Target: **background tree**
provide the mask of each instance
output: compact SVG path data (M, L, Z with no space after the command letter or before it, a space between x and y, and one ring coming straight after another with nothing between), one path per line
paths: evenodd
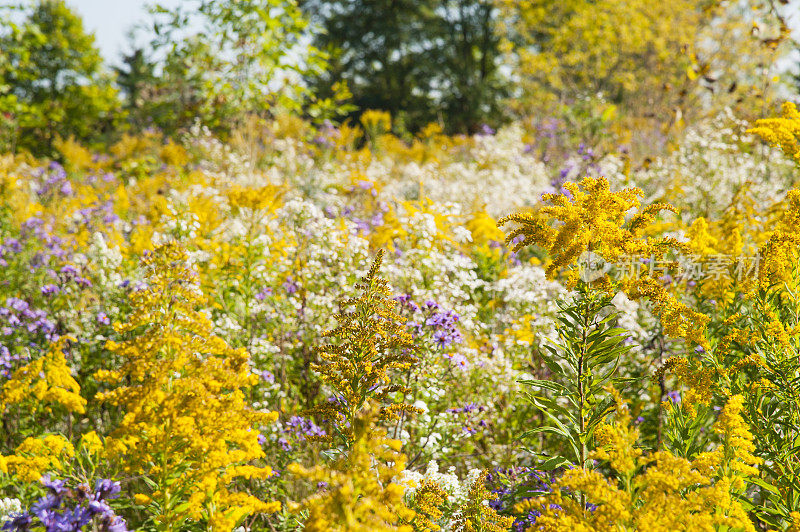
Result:
M786 26L776 5L770 1L724 2L713 0L666 0L658 3L645 0L567 0L559 2L544 0L496 0L503 13L506 50L520 80L522 97L509 102L519 114L547 114L559 106L586 105L587 99L604 105L588 104L589 109L614 104L626 129L636 130L643 139L642 145L651 148L669 137L664 135L705 114L715 114L725 107L738 106L737 115L752 118L753 111L763 112L762 104L776 74L775 65L783 50L778 45L786 36ZM647 137L646 130L655 131L655 137Z
M147 59L144 48L135 48L129 53L123 55L121 65L112 68L116 74L116 83L124 96L124 107L131 122L136 128L146 127L152 120L148 118L147 113L155 111L144 104L153 100L152 94L156 87L157 77L155 73L155 63Z
M294 0L242 0L234 2L222 2L210 0L187 0L172 10L156 3L152 8L154 38L151 42L155 57L161 57L158 66L161 76L152 91L150 104L157 108L172 110L173 116L154 115L162 128L181 129L197 119L221 134L242 123L247 115L265 116L279 108L297 112L305 108L313 115L324 115L327 110L335 114L335 106L314 97L302 82L304 76L321 73L326 67L326 55L311 45L306 34L308 22Z
M476 132L482 123L498 124L502 119L501 100L507 93L507 83L499 71L499 38L496 31L497 11L490 0L332 0L306 0L302 8L324 29L316 34L316 45L332 54L331 69L315 81L316 88L324 94L338 83L345 81L353 94L353 102L360 110L377 109L389 111L400 129L417 130L431 122L441 122L449 132Z
M117 115L118 105L117 94L106 71L92 35L85 32L81 18L71 11L62 0L41 0L29 7L22 4L3 8L0 13L5 23L0 35L0 112L4 113L8 133L6 139L12 148L20 147L39 155L50 154L55 138L73 136L82 141L95 140L101 134L110 130ZM13 23L15 11L24 14L20 24Z

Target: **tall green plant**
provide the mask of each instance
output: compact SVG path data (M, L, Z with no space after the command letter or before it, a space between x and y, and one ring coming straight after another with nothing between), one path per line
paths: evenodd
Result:
M557 339L544 344L543 360L550 372L550 378L521 380L531 389L526 394L529 401L543 413L549 423L532 429L524 434L523 438L540 433L550 433L560 437L566 447L566 456L554 455L543 464L544 469L554 468L569 463L582 467L589 467L588 452L596 428L614 408L614 398L605 391L608 386L619 387L627 381L616 373L620 359L630 348L622 342L627 336L625 329L616 327L616 314L609 294L593 290L584 283L579 283L573 298L558 301L559 312L556 318Z
M713 359L718 363L719 385L743 396L745 404L743 415L755 437L755 455L763 460L759 478L751 479L760 489L751 509L762 521L780 529L792 521L794 513L800 512L800 296L796 280L793 287L788 285L758 290L750 304L740 308L739 319L730 321L728 333L735 338L729 350L724 348L715 350ZM736 335L741 331L749 331L749 337Z

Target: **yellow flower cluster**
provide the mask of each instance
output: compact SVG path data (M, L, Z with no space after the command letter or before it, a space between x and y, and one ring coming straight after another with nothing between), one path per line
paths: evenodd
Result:
M652 249L636 237L655 213L653 208L642 211L626 227L625 220L626 214L640 205L639 199L643 194L640 189L631 188L611 193L607 179L586 177L579 184L568 182L563 185L569 194L544 194L542 199L546 205L538 212L525 212L513 214L500 219L497 223L499 227L514 221L518 226L507 234L506 241L516 251L534 243L546 249L552 261L547 268L547 274L552 277L559 269L575 265L584 252L597 253L607 260L614 260L624 253L636 254L646 258ZM675 209L668 206L653 206L658 208Z
M725 369L705 367L684 357L672 357L666 361L656 374L658 376L665 372L670 372L678 377L681 382L690 383L692 387L683 395L682 402L688 412L694 415L697 404L708 404L712 397L720 377L726 374ZM672 403L666 402L663 406L671 408Z
M55 404L63 406L69 412L81 413L85 412L86 400L80 396L80 386L72 376L64 355L64 350L66 343L70 338L65 337L51 345L49 351L43 356L16 370L9 380L5 382L0 390L0 414L4 413L9 405L19 404L29 400L34 400L37 408L39 404Z
M329 465L318 465L308 469L298 464L291 464L288 469L292 473L308 480L319 487L319 491L294 507L309 512L303 529L309 532L411 532L415 529L409 524L415 520L415 512L407 507L403 501L404 487L394 481L405 468L406 457L399 452L401 442L386 438L386 432L375 425L377 410L368 404L358 412L353 422L352 443L348 453Z
M496 221L483 209L475 211L470 219L466 222L465 227L470 230L473 243L480 245L494 241L498 242L503 241L505 235L498 227Z
M786 203L779 220L770 236L760 251L763 263L759 271L759 283L761 287L766 289L784 283L791 283L795 285L800 281L797 275L797 267L800 254L800 190L792 190L787 194Z
M629 410L618 391L612 387L611 392L617 405L617 421L615 425L605 424L600 425L595 431L596 449L592 454L591 458L609 462L612 469L616 471L625 477L630 477L635 471L638 466L637 461L642 454L642 450L636 447L639 436L639 430L631 426L631 418Z
M285 191L282 187L271 185L255 188L236 186L231 187L227 192L230 203L234 206L240 208L246 208L255 211L273 211L280 206L281 198Z
M445 490L440 487L436 482L426 479L415 489L412 500L408 502L408 506L417 513L411 523L414 530L428 532L438 532L442 528L436 523L445 514L441 508L447 501L449 497Z
M735 395L730 398L720 415L714 428L715 432L722 436L723 445L717 450L725 453L720 464L729 469L722 473L734 479L733 484L735 489L744 489L743 476L758 476L758 470L755 466L762 461L752 454L755 450L754 439L747 424L742 418L741 413L744 407L743 396Z
M75 454L73 446L67 439L60 435L47 435L43 437L32 437L25 439L15 450L15 454L8 456L0 456L0 473L13 473L14 477L25 483L37 482L47 472L62 470L65 462Z
M368 398L372 398L382 403L390 401L392 393L405 393L405 386L391 383L393 376L390 372L409 368L418 361L414 355L418 349L404 325L405 320L398 314L396 302L390 298L391 294L387 281L377 276L383 255L382 249L378 254L366 277L356 287L362 291L361 296L346 301L342 304L343 310L337 315L338 327L323 334L326 338L337 338L340 342L323 345L317 349L321 362L311 366L334 393L334 400L316 408L317 412L339 425L339 429L349 441L353 438L352 426L357 415ZM381 409L381 417L388 419L396 418L402 411L417 412L415 408L402 402L395 402Z
M760 119L756 123L756 127L749 129L748 132L759 136L771 145L778 146L789 156L800 162L800 113L794 103L790 102L784 102L782 109L782 116L777 118Z
M561 268L568 268L567 281L574 285L577 281L578 270L574 267L584 253L599 254L606 262L613 262L624 255L643 259L660 258L668 252L688 249L671 237L647 238L643 234L661 210L676 212L675 208L667 204L655 204L644 207L626 221L629 212L640 207L641 190L633 187L612 193L607 179L586 177L579 184L569 183L563 184L570 196L562 194L544 194L543 199L547 205L537 212L523 212L510 215L498 220L498 227L513 222L518 225L506 235L506 241L516 251L534 243L545 249L552 260L545 271L552 278ZM647 299L651 301L668 335L687 339L693 343L707 347L704 331L709 317L692 310L666 289L655 273L641 272L639 276L621 280L620 287L633 299ZM606 276L596 282L599 286L609 288L610 280Z
M497 494L493 493L486 489L485 483L488 471L484 470L474 482L469 490L465 501L459 509L460 518L456 522L456 530L460 532L506 532L514 522L514 517L499 515L487 502L498 498Z
M234 478L265 479L272 475L271 467L252 464L265 456L258 441L259 427L275 420L278 414L254 412L248 405L242 390L254 384L246 350L229 348L226 342L212 333L212 326L205 314L195 310L203 301L196 283L196 277L187 265L187 255L179 245L170 242L155 250L143 261L149 272L147 288L132 293L130 297L134 311L127 324L115 324L116 331L129 339L119 343L108 342L107 349L121 360L118 369L98 371L98 379L116 387L98 394L99 399L122 409L125 416L106 442L109 455L119 460L127 470L148 476L157 485L150 496L157 505L157 523L168 528L185 520L206 521L211 530L231 530L246 514L275 512L281 506L276 502L264 502L248 494L228 491Z
M599 471L580 468L570 469L554 483L552 492L547 496L525 501L514 508L521 513L535 508L543 513L529 530L602 532L624 530L649 530L660 532L731 529L755 532L745 508L735 495L743 489L743 476L757 473L753 466L760 461L753 456L753 438L741 417L742 397L730 397L715 426L715 431L724 437L718 449L700 455L692 461L664 452L658 452L646 457L634 446L636 431L629 428L630 418L624 406L618 405L617 424L605 426L598 437L601 446L595 453L596 458L609 460L616 477L605 477Z

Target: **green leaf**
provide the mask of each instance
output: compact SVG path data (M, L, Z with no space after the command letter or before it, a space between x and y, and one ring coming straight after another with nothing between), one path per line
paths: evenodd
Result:
M537 466L537 469L544 471L552 471L560 467L567 466L572 464L572 462L565 458L560 456L555 456L546 460Z

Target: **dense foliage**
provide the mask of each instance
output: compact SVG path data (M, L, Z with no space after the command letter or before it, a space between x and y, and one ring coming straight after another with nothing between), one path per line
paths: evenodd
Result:
M0 141L0 529L17 531L234 530L449 531L800 530L800 113L794 103L775 101L777 61L791 44L779 7L753 2L742 20L743 2L499 2L184 2L176 11L152 5L155 34L150 48L132 51L110 75L78 18L62 0L43 0L19 7L0 32ZM346 7L367 6L365 19L346 25Z

